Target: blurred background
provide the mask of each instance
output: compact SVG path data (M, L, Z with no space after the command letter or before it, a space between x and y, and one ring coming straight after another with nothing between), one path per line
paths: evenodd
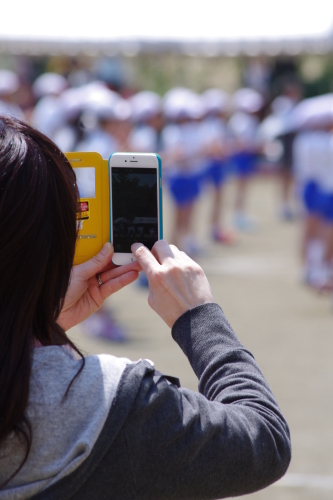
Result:
M317 0L314 6L297 0L269 4L260 0L226 2L207 0L197 7L188 1L109 3L96 0L90 5L60 0L51 9L41 1L32 0L28 3L20 1L2 6L2 24L0 30L0 112L25 119L54 140L63 151L97 151L106 159L114 151L158 152L162 158L163 171L164 237L184 250L202 265L211 283L215 300L221 305L242 342L254 353L290 424L294 457L287 475L275 485L248 498L276 500L333 498L332 366L333 216L333 5L331 1ZM110 298L100 312L69 333L85 354L108 352L133 359L150 358L162 372L180 377L182 385L197 391L197 382L186 359L172 341L168 329L147 306L147 279L141 273L138 282Z

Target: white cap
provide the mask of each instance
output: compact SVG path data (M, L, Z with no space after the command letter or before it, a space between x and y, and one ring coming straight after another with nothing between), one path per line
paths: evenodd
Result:
M48 95L58 95L68 87L68 83L65 77L57 73L48 72L43 74L36 78L32 86L33 91L35 96L38 98Z
M77 119L82 111L82 87L75 87L73 88L69 88L63 91L59 98L59 102L64 114L64 117L68 120Z
M85 112L89 112L94 113L96 117L103 110L113 108L115 102L118 98L118 94L110 90L101 82L96 81L79 87L70 88L63 91L59 98L67 119L75 119Z
M113 115L113 110L120 97L116 92L110 90L104 85L97 82L93 82L82 87L82 112L90 112L94 113L97 117L102 118Z
M129 99L131 103L133 112L132 119L136 122L143 122L148 120L153 117L158 115L162 110L162 100L160 96L156 93L151 91L141 91L136 94Z
M97 82L92 82L80 88L81 90L81 109L83 113L90 113L99 119L122 121L129 120L131 116L131 106L129 102L121 97L118 93L107 88L103 83L96 81Z
M14 93L18 90L20 84L18 76L13 71L7 70L3 69L5 70L0 70L0 96L10 95Z
M255 113L259 111L263 106L264 102L263 98L260 93L255 90L251 88L241 88L234 93L232 97L232 105L235 110L242 111L246 113Z
M205 109L206 113L213 112L222 112L222 113L227 111L229 107L229 97L227 93L220 89L215 88L211 88L202 93L201 95Z
M131 103L127 100L120 97L114 108L114 120L121 121L127 121L131 119L132 118L132 114L133 112Z
M176 87L166 93L163 100L163 111L167 119L173 120L183 118L194 119L202 117L204 113L204 106L199 96L189 89L181 87Z
M109 89L103 85L99 85L99 81L94 84L90 84L86 85L86 92L83 101L83 110L91 112L99 119L123 121L129 119L131 115L131 105L117 93Z
M325 126L333 124L333 94L332 93L306 99L305 99L296 106L291 114L290 121L290 127L296 130L321 126Z

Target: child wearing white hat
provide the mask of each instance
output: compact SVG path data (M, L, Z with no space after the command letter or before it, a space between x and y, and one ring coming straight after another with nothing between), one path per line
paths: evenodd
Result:
M162 98L156 93L152 91L140 91L130 98L130 102L132 109L132 116L133 128L129 137L129 146L131 151L144 152L160 153L162 145L161 142L161 131L163 127L162 104Z
M224 188L227 178L227 159L230 152L230 139L226 125L226 116L229 110L229 96L222 90L215 88L211 88L202 93L201 96L205 111L205 115L200 126L200 132L202 147L202 153L205 159L206 168L205 169L204 181L213 187L213 199L210 223L210 236L213 241L225 244L234 243L235 239L233 234L229 231L225 229L222 219L223 213L223 194Z
M196 239L194 235L193 220L195 206L200 194L201 182L204 168L204 164L201 155L201 145L198 120L203 116L203 107L198 95L188 89L182 88L173 88L164 96L163 105L163 113L168 124L164 128L162 134L163 160L165 179L175 205L175 219L171 241L187 253L194 257L203 251L202 246Z
M131 107L129 102L121 97L120 94L109 89L101 82L96 81L80 87L80 121L83 132L83 136L76 146L76 151L97 151L103 158L107 159L114 151L124 151L128 150L128 137L132 127L131 122Z
M304 269L304 280L311 286L317 288L323 288L328 280L328 268L325 256L327 222L331 225L333 220L330 205L331 199L330 194L332 186L332 168L330 162L332 161L331 138L326 126L322 120L318 110L316 122L299 131L295 140L293 148L294 163L293 167L299 195L302 201L304 209L303 219L301 256Z
M14 97L20 86L20 82L19 78L16 73L10 70L2 69L0 72L0 114L12 116L19 119L24 120L25 116L23 111L20 107L15 101L15 97Z
M75 151L91 151L98 152L104 159L108 159L113 152L129 150L127 142L132 125L131 122L131 106L129 102L121 97L118 93L110 90L101 82L96 81L80 87L79 109L81 126L83 127L83 138L77 143ZM94 332L92 335L114 342L118 343L127 341L127 334L125 328L117 322L112 309L103 306L81 324L87 334Z
M327 149L324 164L319 177L319 185L322 193L321 204L321 212L323 219L323 236L324 244L323 267L324 276L323 281L322 288L332 292L333 288L333 118L327 134L327 141L326 145Z
M47 72L37 77L32 86L32 89L37 102L32 113L31 119L32 123L35 127L53 140L55 139L55 134L65 123L65 111L63 108L62 102L59 97L65 89L67 89L69 85L67 80L64 76L57 73Z
M235 167L236 183L236 193L234 223L235 227L239 230L244 231L250 231L255 229L255 222L246 214L246 197L248 192L250 179L255 170L256 163L261 147L257 132L259 124L259 120L257 114L261 109L264 103L262 96L256 91L250 88L242 88L235 92L232 98L232 103L234 111L228 122L228 127L233 139L233 163Z

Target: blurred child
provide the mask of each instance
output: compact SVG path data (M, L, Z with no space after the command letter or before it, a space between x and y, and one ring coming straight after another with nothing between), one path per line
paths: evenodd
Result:
M43 74L36 78L32 86L33 93L37 102L32 112L31 117L32 124L39 130L49 137L54 140L56 132L65 124L65 114L59 97L65 89L69 87L67 79L58 73L49 72Z
M111 154L117 151L124 151L128 150L128 139L132 127L131 120L131 107L129 102L125 100L117 93L109 89L99 82L93 82L81 88L80 121L83 128L83 138L76 146L76 151L97 151L104 159L108 159ZM112 310L104 305L81 324L88 335L92 333L96 337L116 342L124 342L128 340L127 334L125 328L118 324Z
M131 151L142 152L161 153L162 148L161 135L164 123L162 112L162 100L160 96L154 92L150 91L142 91L135 94L135 95L129 99L132 107L132 116L133 128L129 137L129 147Z
M210 223L210 236L213 241L225 244L234 243L235 238L231 231L226 230L223 220L223 200L224 188L227 178L227 159L230 152L230 142L227 131L226 124L226 116L228 111L229 101L228 95L220 89L207 89L201 96L205 110L205 114L200 126L200 137L202 144L202 153L206 166L204 181L209 183L213 187L212 202L212 209Z
M175 218L171 242L194 257L202 253L202 244L197 241L194 234L193 222L194 210L199 197L201 182L203 174L203 161L201 155L201 145L198 120L203 116L203 107L198 95L188 89L180 88L173 88L164 96L163 111L167 124L164 128L162 134L163 161L165 178L175 205Z
M241 231L253 231L256 227L254 220L248 216L246 208L246 201L251 177L255 170L258 155L261 151L261 146L258 140L257 132L259 121L257 115L264 103L260 94L255 90L248 88L242 88L235 92L232 98L233 113L228 122L228 127L233 139L233 162L235 167L236 185L235 213L234 218L234 224L237 229Z
M132 119L133 127L128 139L129 151L141 152L156 153L162 155L162 146L161 135L164 122L162 112L162 100L160 96L154 92L150 91L140 91L130 98L132 110ZM147 277L144 271L140 271L137 282L140 287L147 288L149 286Z
M76 151L95 151L101 154L103 158L108 159L111 154L117 151L127 151L127 142L131 127L131 108L129 102L125 100L117 93L109 89L100 82L93 82L81 88L82 93L80 122L83 129L83 137L76 147Z
M25 118L24 113L16 101L15 98L20 87L20 80L16 73L12 71L3 69L0 72L0 114L12 116L19 119L24 120Z
M304 207L301 256L304 269L304 279L309 285L318 289L324 289L330 279L331 240L332 210L332 157L332 137L329 131L332 123L332 118L328 112L333 102L333 97L329 95L305 100L296 108L293 114L293 119L295 126L299 131L295 140L293 149L295 177L299 194Z

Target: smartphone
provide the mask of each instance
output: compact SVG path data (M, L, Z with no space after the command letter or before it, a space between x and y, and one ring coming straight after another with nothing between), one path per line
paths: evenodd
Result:
M162 185L161 158L155 153L115 153L110 156L109 163L110 203L110 235L114 248L114 254L111 261L116 265L123 265L135 260L131 250L131 245L135 242L140 242L151 249L156 241L163 238L162 215Z

